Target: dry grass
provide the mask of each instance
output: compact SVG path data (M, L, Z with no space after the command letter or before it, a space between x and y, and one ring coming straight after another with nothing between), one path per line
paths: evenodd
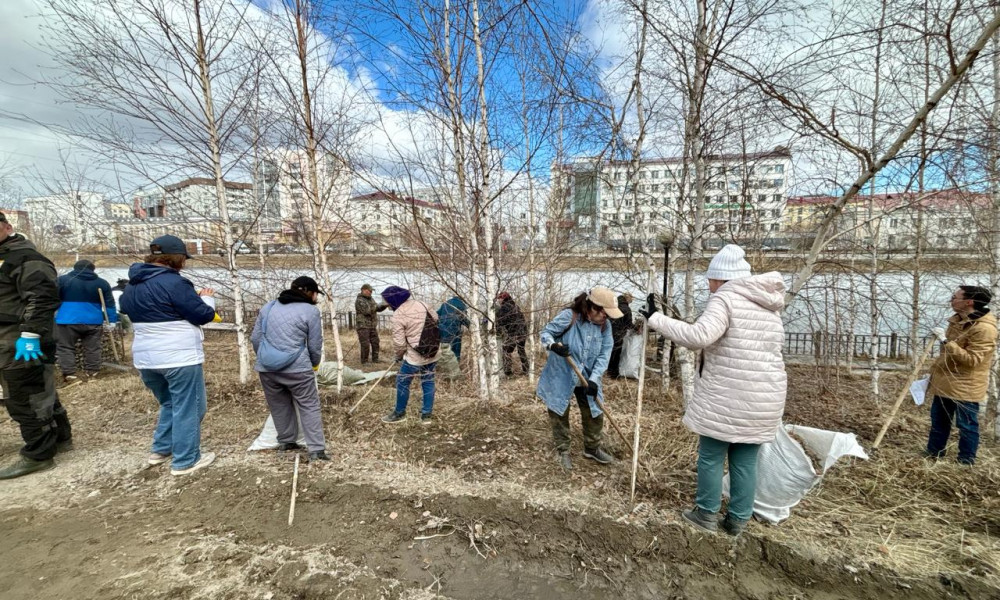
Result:
M439 382L434 425L425 428L412 420L400 426L386 427L378 419L393 407L393 382L384 382L351 417L346 410L365 390L352 388L342 395L323 390L325 427L333 462L328 468L331 476L369 482L421 494L445 493L516 497L546 505L617 514L629 519L672 519L675 511L693 502L697 439L680 425L682 411L676 394L661 395L657 377L649 378L642 422L642 456L656 475L651 478L640 473L637 501L647 509L633 514L629 501L630 453L607 426L607 446L623 461L613 468L601 467L580 457L579 425L574 424L574 470L567 476L554 463L544 406L536 399L526 377L504 381L504 398L486 407L477 400L475 386L469 382ZM971 573L1000 583L1000 515L1000 461L991 435L984 435L977 466L968 469L951 460L929 461L919 456L927 434L927 409L906 403L878 453L868 461L849 459L839 462L781 526L753 525L748 533L783 543L810 555L856 567L883 565L906 577L924 577L931 573ZM806 367L789 367L790 389L785 421L791 423L855 433L867 448L882 424L891 399L878 406L867 395L868 379ZM209 336L206 375L210 401L204 436L211 448L239 454L256 437L267 413L259 384L238 385L226 337ZM71 400L79 430L95 444L145 443L155 421L155 404L136 376L122 374L73 392ZM631 434L636 388L635 381L607 381L607 404L621 427ZM883 375L884 397L892 399L901 381L897 375ZM421 396L415 384L411 401L411 415ZM357 356L348 356L347 364L357 367Z

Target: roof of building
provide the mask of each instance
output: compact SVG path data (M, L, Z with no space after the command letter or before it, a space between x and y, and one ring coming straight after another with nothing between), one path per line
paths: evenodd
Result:
M164 190L169 192L178 190L186 187L199 185L214 186L216 183L215 179L209 178L188 178L188 179L172 184L165 186ZM250 190L253 186L249 183L245 183L228 181L224 181L224 186L228 189L235 189Z
M787 147L779 146L772 150L763 152L708 155L704 157L706 161L754 161L772 158L791 158L791 152ZM650 158L643 158L640 163L644 166L682 163L686 158L681 156ZM628 165L632 162L628 160L606 160L601 163L613 166L621 166ZM565 170L571 170L574 166L574 162L567 162L560 166ZM593 161L596 157L580 157L575 162L584 162Z
M950 189L926 191L922 194L915 192L884 193L875 195L859 194L853 197L850 201L850 205L867 204L871 201L876 206L883 209L897 208L903 205L919 205L928 208L946 209L962 206L987 206L992 202L989 194L953 188ZM787 204L788 208L799 207L832 205L841 196L823 195L788 197Z
M353 196L348 200L352 202L370 202L383 200L398 203L430 208L439 210L443 210L444 206L438 203L433 203L408 196L402 196L393 192L377 191L371 193Z

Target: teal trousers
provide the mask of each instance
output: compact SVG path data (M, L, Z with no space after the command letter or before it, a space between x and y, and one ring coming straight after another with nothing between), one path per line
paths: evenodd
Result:
M722 487L725 461L729 458L730 492L729 514L732 519L746 522L752 517L757 477L757 458L760 445L724 442L707 436L700 436L697 471L697 485L696 506L704 511L715 513L721 509Z

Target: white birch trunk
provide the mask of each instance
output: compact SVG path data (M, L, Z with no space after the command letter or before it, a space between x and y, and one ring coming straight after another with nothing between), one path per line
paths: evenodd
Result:
M238 352L239 378L240 383L247 383L250 378L250 356L245 316L245 305L242 279L237 264L223 174L220 139L216 121L212 91L212 81L206 53L204 33L202 27L201 0L194 0L192 10L196 28L196 58L202 95L202 106L208 139L220 220L223 228L223 237L227 250L227 269L233 293Z

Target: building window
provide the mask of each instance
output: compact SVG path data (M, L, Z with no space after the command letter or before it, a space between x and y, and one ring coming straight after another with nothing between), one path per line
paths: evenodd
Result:
M658 192L659 190L659 185L657 184L653 184L652 187L652 192Z
M777 223L773 223L772 225L771 223L770 230L773 232L775 232L779 230L779 224Z
M776 173L783 174L783 164L779 164L774 166L774 172Z
M779 218L781 215L781 210L779 209L772 209L771 213L773 218Z
M659 172L658 170L654 170L653 172L652 170L652 178L654 179L658 179L659 177Z

